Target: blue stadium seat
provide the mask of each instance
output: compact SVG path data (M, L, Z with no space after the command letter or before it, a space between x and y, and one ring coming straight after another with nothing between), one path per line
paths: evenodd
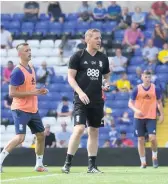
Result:
M12 117L12 115L11 110L5 109L4 108L1 112L2 119L3 118L7 118Z
M115 117L121 117L123 112L123 110L121 109L112 109L112 116Z
M110 128L108 127L100 127L99 130L99 134L109 134L110 130Z
M87 146L87 138L81 138L80 143L81 148L86 148Z
M49 99L49 100L56 101L61 101L61 94L58 92L52 92L48 94L47 95Z
M111 29L112 32L112 29L118 24L116 22L112 21L108 22L103 23L102 27L104 31L105 29L106 31L106 27L107 28Z
M90 28L95 29L103 30L102 29L102 27L103 23L99 21L95 21L94 23L94 21L90 24Z
M72 21L70 22L65 22L63 25L63 29L75 29L77 24L76 22Z
M156 20L148 20L146 23L147 30L149 28L150 29L155 27L155 24L158 24L160 22Z
M48 30L49 24L49 22L47 21L42 21L44 22L40 22L36 23L35 27L36 31L37 29Z
M39 109L39 113L41 117L45 117L47 114L48 110L46 109Z
M8 30L10 26L10 22L8 21L2 21L1 23L4 27L4 28Z
M129 93L123 92L125 93L116 93L115 98L115 100L128 100L129 98Z
M63 26L64 25L58 22L53 22L55 23L49 23L49 30L60 30L61 31Z
M41 13L39 17L40 21L49 21L50 17L46 14L45 13Z
M39 108L42 109L48 109L48 103L49 105L48 101L40 101L38 105Z
M16 36L20 35L20 30L18 29L9 29L9 30L11 33L12 34ZM31 30L31 32L32 32L32 31Z
M137 66L128 66L127 69L128 74L135 74L136 72L136 70Z
M22 23L22 24L21 28L26 30L27 29L31 29L33 32L34 28L34 23L30 22L26 22Z
M159 80L162 82L168 83L168 74L166 73L164 74L159 74L157 75Z
M13 15L13 21L21 21L23 19L24 15L25 14L22 14L18 13L20 14L16 13L14 14Z
M114 100L115 98L115 94L108 92L105 93L106 99L107 100Z
M124 30L119 30L114 32L114 36L115 40L117 38L123 38L124 36Z
M72 93L73 91L72 87L68 84L64 84L64 88L61 89L61 92L68 92Z
M3 84L1 87L1 91L4 92L8 93L9 87L9 85L7 84Z
M67 17L67 21L77 21L78 17L78 14L76 13L69 13Z
M136 49L135 48L134 55L137 56L142 56L142 49L140 48Z
M159 73L157 74L162 73L167 73L168 75L168 65L158 65L156 68L156 73Z
M36 35L41 35L45 36L47 33L48 32L47 29L43 28L45 29L37 28L36 28L34 32L32 33Z
M48 34L53 35L61 36L60 35L62 34L62 30L50 29L48 32Z
M135 66L140 65L144 63L143 57L139 56L135 56L133 57L132 57L130 61L130 65L137 65Z
M11 23L10 21L9 28L12 29L18 29L19 31L20 27L20 22L18 21L12 21Z
M55 109L56 110L58 105L58 101L57 101L53 103L48 103L48 109L50 109L54 110Z
M75 35L75 29L73 28L64 28L62 32L64 34L68 34Z
M11 14L1 14L1 21L11 21L12 19Z
M118 109L117 108L119 109L120 108L127 108L128 106L128 100L115 100L117 101L113 101L112 106L111 105L112 109L114 108Z
M84 32L88 30L90 27L90 23L86 22L79 22L77 25L77 31L80 32L80 31L83 32L84 30Z

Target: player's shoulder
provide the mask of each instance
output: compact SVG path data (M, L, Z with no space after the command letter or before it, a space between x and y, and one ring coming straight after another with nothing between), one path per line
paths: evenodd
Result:
M21 75L19 74L23 73L19 67L17 65L13 70L11 74L12 75Z
M72 55L80 58L85 54L85 50L83 49L78 51L77 51Z

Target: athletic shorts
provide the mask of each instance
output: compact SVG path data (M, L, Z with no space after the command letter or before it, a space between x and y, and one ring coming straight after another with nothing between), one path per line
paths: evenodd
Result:
M135 118L134 121L135 135L138 137L144 137L147 132L149 136L150 133L151 134L156 134L156 119L139 119Z
M98 103L95 105L94 106L86 105L80 102L74 102L74 126L80 124L84 124L82 125L93 127L95 128L104 127L104 123L103 119L104 115L104 103Z
M15 128L16 134L26 134L26 126L28 125L31 130L31 131L33 134L37 133L42 132L44 131L44 127L41 120L40 116L38 112L36 113L29 113L19 110L12 110L12 114L14 121Z

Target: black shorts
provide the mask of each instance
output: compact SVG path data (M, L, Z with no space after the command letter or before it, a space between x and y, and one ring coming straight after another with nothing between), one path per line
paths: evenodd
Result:
M150 134L154 134L155 136L156 132L156 119L139 119L135 118L134 120L135 134L137 137L144 137L146 132L147 134L148 132L148 136Z
M84 124L82 125L93 127L95 128L104 127L104 123L103 119L104 115L104 103L99 103L92 105L86 105L80 102L74 102L74 126L80 124Z

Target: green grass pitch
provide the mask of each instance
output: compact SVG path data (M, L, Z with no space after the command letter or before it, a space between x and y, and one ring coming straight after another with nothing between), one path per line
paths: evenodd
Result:
M44 173L40 173L34 172L32 167L4 167L4 173L1 174L1 183L4 184L168 184L168 167L160 167L156 169L152 168L153 167L148 167L145 169L141 169L138 167L100 167L98 168L105 172L101 174L88 174L86 173L87 169L87 167L72 167L71 169L71 173L69 174L65 174L61 173L61 167L48 167L49 171L50 172Z

